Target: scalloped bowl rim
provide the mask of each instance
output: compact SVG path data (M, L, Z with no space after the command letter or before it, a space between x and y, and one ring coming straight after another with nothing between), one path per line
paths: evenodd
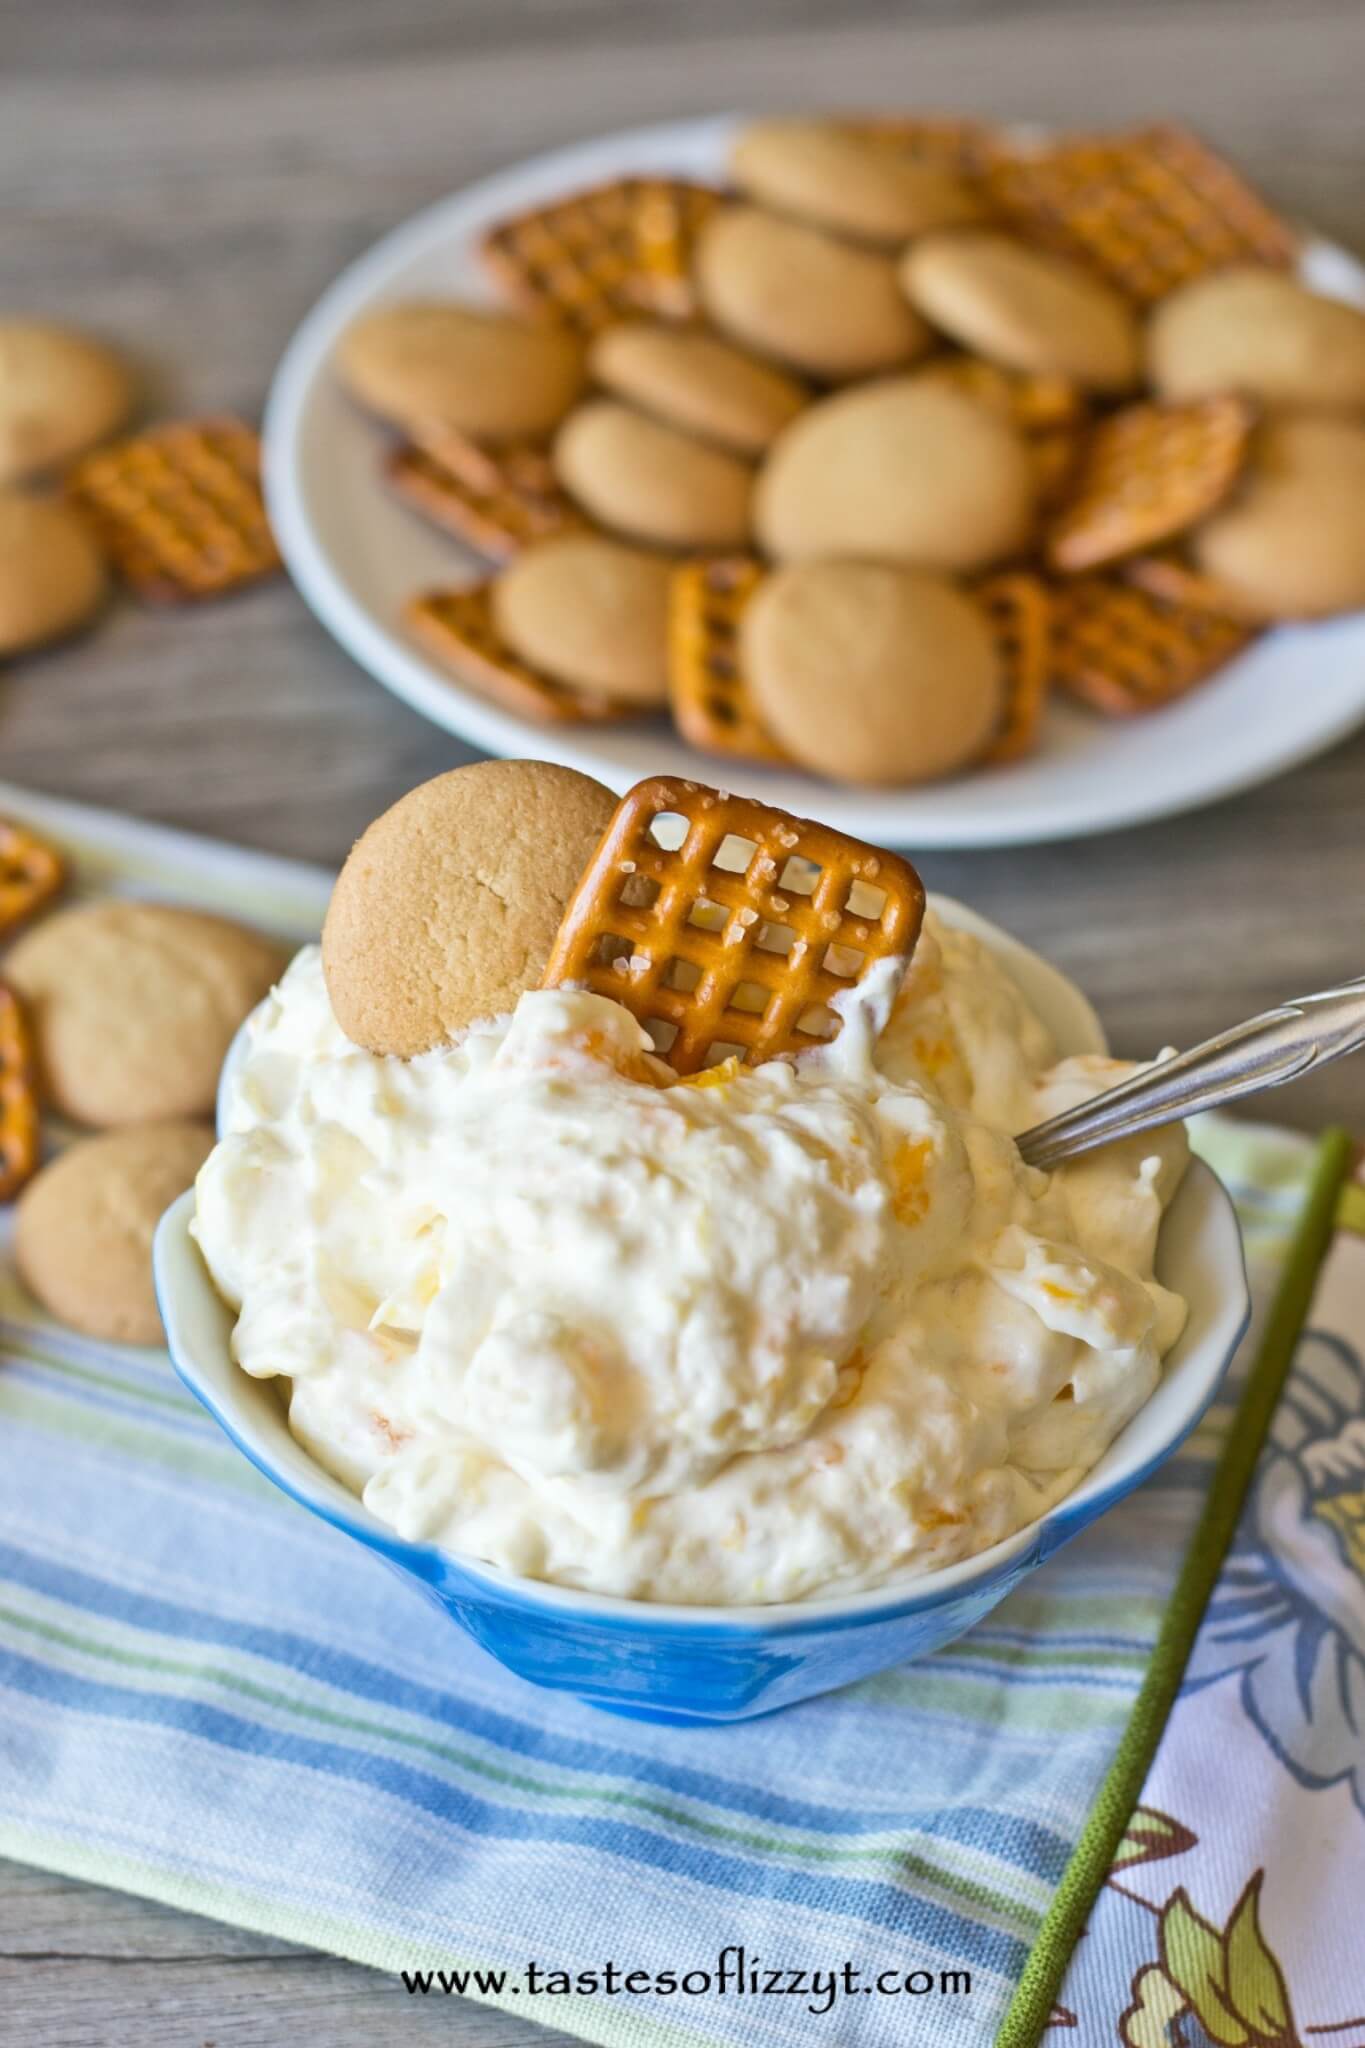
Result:
M255 1468L301 1506L426 1581L465 1576L470 1596L652 1633L763 1635L886 1621L941 1606L995 1580L1019 1561L1038 1563L1150 1476L1195 1427L1212 1400L1250 1319L1250 1303L1239 1229L1229 1196L1210 1169L1195 1157L1163 1222L1157 1270L1180 1264L1190 1245L1203 1283L1191 1290L1191 1274L1179 1275L1181 1290L1195 1295L1185 1332L1166 1359L1158 1387L1076 1487L1042 1517L992 1546L936 1571L901 1576L873 1589L790 1602L728 1607L659 1603L585 1591L514 1575L442 1546L408 1541L370 1512L356 1495L319 1465L289 1433L275 1382L253 1380L234 1363L229 1350L230 1312L217 1293L189 1227L196 1199L191 1188L166 1211L156 1233L153 1270L171 1358L181 1379ZM1039 956L954 900L932 895L929 902L952 925L975 932L1001 957L1067 1052L1104 1051L1103 1029L1083 994ZM225 1082L244 1045L245 1024L224 1062Z

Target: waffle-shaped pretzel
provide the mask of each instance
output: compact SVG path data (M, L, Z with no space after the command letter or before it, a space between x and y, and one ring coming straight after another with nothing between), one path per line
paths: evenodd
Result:
M541 724L597 722L638 715L638 707L623 706L601 693L573 689L527 664L507 644L498 628L491 601L491 581L458 588L428 592L409 601L404 611L408 625L430 654L470 688L516 715Z
M882 959L909 961L925 909L921 881L907 861L771 807L681 780L654 778L640 783L624 797L566 912L541 983L547 987L573 982L617 999L649 1030L661 1057L682 1075L734 1054L751 1063L817 1046L840 1028L830 1000L851 989ZM676 826L672 847L658 822L667 817ZM723 853L733 854L742 865L719 865Z
M22 1005L13 990L0 981L0 1201L12 1200L36 1169L39 1157L39 1115L32 1038Z
M556 483L549 457L543 450L521 445L491 451L452 431L430 436L422 445L407 442L390 452L385 461L385 475L396 493L426 518L475 551L495 561L506 561L535 541L585 525L583 516Z
M670 596L669 677L671 707L678 730L689 743L708 753L754 761L781 761L788 758L767 729L754 702L740 659L739 626L744 607L763 576L762 565L751 557L720 557L684 564L673 573Z
M1170 604L1231 619L1245 618L1244 610L1235 595L1224 588L1211 574L1196 567L1174 546L1130 557L1118 565L1118 572L1126 582Z
M1292 232L1230 165L1191 133L1176 126L1160 126L1123 135L1077 137L1034 152L998 144L984 173L984 186L993 204L1026 236L1090 264L1139 303L1151 303L1189 279L1241 261L1284 268L1295 259L1296 243Z
M0 934L4 934L44 905L59 892L65 878L66 865L62 855L53 847L19 824L0 818Z
M1048 589L1038 577L1025 573L1006 573L988 579L977 587L977 594L986 610L998 644L1004 687L1004 708L995 736L981 758L984 764L1009 763L1031 753L1037 745L1050 687L1052 602Z
M1052 673L1055 685L1109 716L1123 717L1158 709L1186 694L1240 652L1254 636L1251 627L1229 618L1167 602L1114 576L1099 574L1075 579L1054 589Z
M1098 421L1086 438L1069 485L1045 535L1045 553L1051 566L1068 574L1093 569L1175 537L1214 510L1232 488L1244 465L1255 415L1253 406L1237 395L1223 394L1180 403L1145 402L1128 406Z
M153 603L178 603L216 597L276 572L281 566L260 491L260 437L242 422L223 418L166 425L86 456L69 474L68 490L93 523L98 538L119 573L140 597Z
M551 311L583 332L593 333L619 320L649 314L663 318L686 318L696 310L690 269L697 234L721 196L715 189L664 175L621 178L495 224L481 239L480 256L498 284L521 306Z

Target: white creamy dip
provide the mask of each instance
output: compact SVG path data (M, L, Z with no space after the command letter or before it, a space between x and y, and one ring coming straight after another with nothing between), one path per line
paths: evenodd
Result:
M1048 1176L1022 1165L1010 1134L1111 1084L1129 1068L1093 1056L1054 1063L1048 1036L988 949L930 915L888 1027L879 1038L853 1013L835 1043L794 1063L722 1069L670 1086L633 1017L608 998L558 989L524 994L514 1015L410 1062L374 1056L347 1041L332 1016L316 948L301 953L256 1019L227 1090L225 1133L199 1177L195 1233L220 1291L237 1313L234 1355L248 1374L287 1377L293 1433L395 1530L533 1577L642 1599L725 1604L780 1601L863 1587L970 1555L1035 1518L1069 1490L1151 1392L1186 1310L1152 1278L1157 1229L1187 1160L1179 1128L1118 1145Z

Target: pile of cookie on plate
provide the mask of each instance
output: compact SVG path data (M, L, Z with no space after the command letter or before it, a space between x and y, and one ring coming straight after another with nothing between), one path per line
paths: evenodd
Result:
M162 1339L151 1269L152 1234L163 1209L193 1180L213 1144L212 1114L221 1064L237 1028L282 974L288 953L271 940L222 916L163 903L108 898L62 903L71 880L63 850L16 819L0 819L0 1117L0 1211L14 1203L14 1256L23 1284L59 1322L96 1339L151 1345Z
M1296 234L1236 172L1190 133L1171 128L1030 143L966 120L909 117L760 120L736 132L725 190L660 175L622 178L492 226L481 247L508 310L441 301L387 303L343 336L336 367L351 396L399 434L383 458L391 489L489 564L484 580L414 593L406 614L412 634L462 683L532 721L586 721L670 714L687 740L718 757L793 763L843 782L904 785L1016 759L1038 746L1052 690L1118 718L1167 706L1228 663L1264 625L1365 606L1365 314L1300 282Z
M88 628L104 610L114 579L146 603L164 605L213 599L278 572L282 566L261 498L259 436L248 424L225 415L157 423L123 434L141 396L135 370L119 351L102 339L47 320L0 314L0 661L25 654Z

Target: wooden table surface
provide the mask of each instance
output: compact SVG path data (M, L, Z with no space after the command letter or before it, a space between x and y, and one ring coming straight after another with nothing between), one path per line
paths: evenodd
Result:
M1294 211L1337 238L1365 247L1365 132L1359 116L1365 13L1353 0L1021 6L1017 0L784 0L338 0L293 9L274 0L148 8L135 0L7 0L0 7L0 302L104 329L139 360L158 406L260 409L274 362L300 317L337 270L398 219L477 174L549 145L651 118L737 106L902 102L1078 125L1168 115L1200 125ZM188 618L117 609L94 637L0 675L0 773L9 779L287 853L336 862L369 818L412 783L468 757L356 669L284 584ZM925 857L924 873L1040 947L1089 988L1123 1052L1189 1040L1279 998L1365 969L1365 733L1314 765L1202 814L1074 845ZM532 2046L546 2031L458 2000L415 2001L372 1972L41 1873L0 1865L0 2043L36 2048L272 2044L306 2037L337 2047L432 2040ZM1280 1096L1276 1111L1307 1126L1337 1116L1365 1131L1365 1059Z

